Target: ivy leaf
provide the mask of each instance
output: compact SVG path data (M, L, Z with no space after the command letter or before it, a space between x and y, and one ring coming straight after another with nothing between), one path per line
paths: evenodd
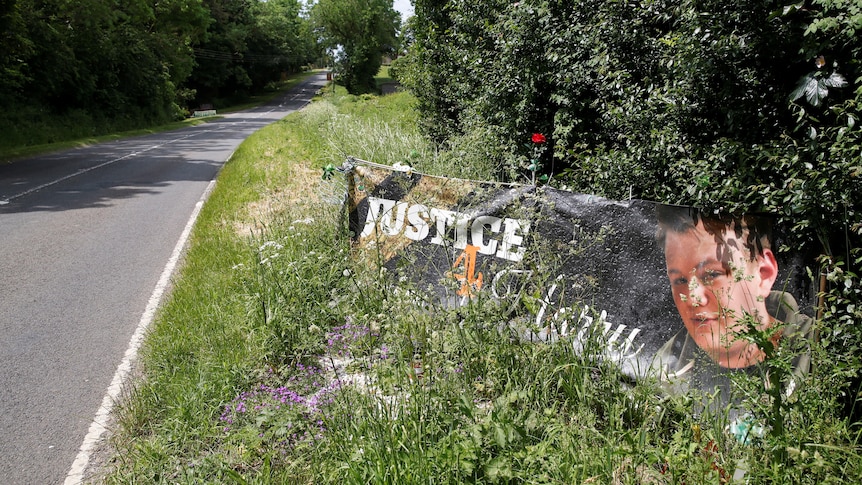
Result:
M801 78L796 88L791 94L791 101L796 101L804 96L807 102L815 107L819 107L823 102L829 93L829 88L842 88L847 86L847 80L840 74L835 72L831 73L829 77L825 78L818 77L816 72L810 72Z
M799 82L796 88L791 94L791 101L796 101L803 97L813 106L819 107L823 98L829 93L824 87L825 92L821 93L818 80L815 75L815 71L805 75Z

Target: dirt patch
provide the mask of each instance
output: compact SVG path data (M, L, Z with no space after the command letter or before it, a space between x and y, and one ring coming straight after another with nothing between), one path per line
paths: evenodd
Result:
M292 164L288 178L289 185L275 188L266 193L258 200L250 203L246 206L245 215L234 223L236 233L243 237L249 237L255 234L260 234L274 219L278 215L283 213L289 208L301 207L305 204L316 202L321 188L321 170L308 167L308 162Z

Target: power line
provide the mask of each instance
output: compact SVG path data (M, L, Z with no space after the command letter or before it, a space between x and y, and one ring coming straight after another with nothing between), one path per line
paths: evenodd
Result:
M295 62L300 62L299 56L278 55L245 53L235 53L195 47L193 52L197 58L206 59L229 62L264 63Z

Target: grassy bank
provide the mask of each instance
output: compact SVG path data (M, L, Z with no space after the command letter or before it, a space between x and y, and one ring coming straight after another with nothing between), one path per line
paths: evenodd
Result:
M744 444L726 432L723 414L695 413L695 397L667 398L649 384L627 385L617 369L595 357L600 348L575 352L568 343L527 344L498 331L498 323L519 317L530 318L529 307L479 299L458 310L425 310L385 272L353 263L339 206L345 183L336 175L324 182L321 167L341 164L347 155L386 164L407 161L423 172L487 179L495 168L461 160L456 153L437 153L419 137L410 94L353 97L329 88L323 99L250 137L226 165L193 233L184 267L143 348L140 359L142 378L130 388L111 441L115 454L99 483L620 483L725 483L742 468L752 483L854 483L862 477L862 462L851 428L832 412L834 405L816 386L816 375L793 396L802 405L788 408L785 434Z

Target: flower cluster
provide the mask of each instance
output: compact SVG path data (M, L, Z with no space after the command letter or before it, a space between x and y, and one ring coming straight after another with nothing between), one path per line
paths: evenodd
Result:
M226 436L242 440L248 439L249 433L284 451L297 445L315 439L322 439L326 430L325 424L339 391L346 386L368 386L367 378L362 374L341 375L347 362L352 361L357 351L368 352L377 341L378 332L373 328L353 323L349 318L346 323L326 333L328 355L335 368L328 371L318 366L299 363L288 369L268 369L260 384L248 391L243 392L226 405L220 417L220 423ZM375 353L381 359L389 359L389 350L384 344ZM275 245L267 244L265 250L276 249Z
M345 325L333 328L327 335L327 350L330 355L335 355L341 357L345 357L352 356L355 350L362 347L362 345L368 343L369 338L375 339L380 335L370 328L365 326L352 324L348 321Z
M268 265L273 260L281 256L280 252L283 248L283 245L275 241L267 241L258 248L259 259L259 264L264 265Z
M247 428L255 429L260 438L267 438L283 446L287 446L321 436L325 429L324 423L327 409L334 400L334 393L342 386L338 381L328 382L322 369L315 366L308 366L297 364L286 384L281 386L262 384L251 390L240 394L226 406L220 418L225 434Z

